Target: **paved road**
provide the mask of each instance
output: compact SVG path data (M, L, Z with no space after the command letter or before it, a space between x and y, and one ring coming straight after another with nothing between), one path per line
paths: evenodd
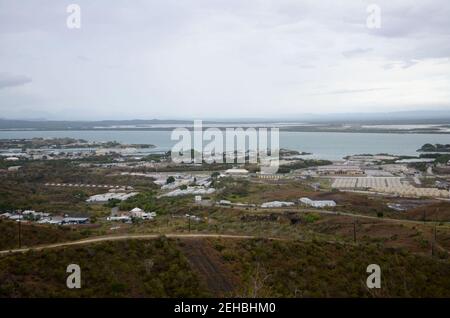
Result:
M0 255L11 253L17 253L31 251L37 251L56 248L61 247L71 246L75 246L107 241L112 241L134 239L155 239L160 237L163 235L169 238L215 238L238 239L253 239L260 238L256 236L238 235L214 234L137 234L133 235L131 234L129 235L116 235L108 236L96 237L75 241L65 242L50 244L43 245L34 247L17 249L7 250L0 251ZM285 240L280 238L271 238L269 237L265 239L274 240Z

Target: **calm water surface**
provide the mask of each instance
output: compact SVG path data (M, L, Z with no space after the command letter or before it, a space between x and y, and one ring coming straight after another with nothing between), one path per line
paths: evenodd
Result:
M317 158L333 160L337 160L347 155L353 154L370 153L374 154L381 153L385 153L403 155L417 155L416 150L426 143L437 143L450 144L450 135L442 134L409 134L369 133L339 133L317 132L280 132L280 147L313 153L312 157ZM0 131L0 139L22 138L45 137L43 138L56 137L68 137L93 141L117 141L123 143L140 143L153 144L157 146L156 151L163 151L168 150L177 142L170 139L171 131Z

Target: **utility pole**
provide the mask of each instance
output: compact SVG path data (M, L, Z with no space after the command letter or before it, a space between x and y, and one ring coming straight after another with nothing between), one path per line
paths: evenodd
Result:
M19 220L19 235L18 239L19 249L21 248L21 226L22 218L23 214L22 216L22 211L20 211Z
M189 215L188 220L188 231L190 234L191 230L191 218Z
M187 218L188 216L188 232L192 231L191 230L191 209L189 206L188 211L189 212Z
M436 224L434 225L433 234L433 241L431 241L431 256L434 256L435 252L434 249L435 251L436 243L436 239L437 233L436 235L437 230L436 228Z
M435 254L435 248L436 240L437 232L436 234L437 230L436 225L434 225L433 234L433 240L431 244L431 255L434 256Z

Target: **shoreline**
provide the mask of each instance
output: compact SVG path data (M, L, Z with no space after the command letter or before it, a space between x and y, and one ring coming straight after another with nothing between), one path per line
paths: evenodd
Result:
M406 130L358 130L326 129L299 129L283 128L262 126L260 127L244 127L245 129L250 128L258 129L263 128L278 128L280 132L294 132L317 133L348 133L363 134L401 134L408 135L427 134L446 135L450 135L450 131L420 131L414 130L410 131ZM141 128L102 128L96 129L90 128L84 129L80 128L74 129L0 129L0 133L3 132L62 132L66 131L73 132L79 131L88 132L96 131L105 132L136 131L151 131L155 132L159 131L161 132L172 131L176 128L184 128L190 131L194 131L192 127L188 127L180 126L181 127ZM237 127L204 127L205 129L212 128L217 128L221 130L228 128L239 128Z

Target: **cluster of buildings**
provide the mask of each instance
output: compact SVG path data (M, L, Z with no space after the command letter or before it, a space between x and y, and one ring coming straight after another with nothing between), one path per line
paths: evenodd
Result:
M314 200L304 197L299 199L298 203L303 205L318 208L336 207L336 202L332 200ZM286 201L271 201L269 202L265 202L260 205L261 208L277 208L292 207L296 205L296 202ZM225 206L248 207L256 207L256 204L245 204L233 203L227 200L220 200L219 205Z
M126 212L122 212L118 211L118 208L114 208L111 213L111 216L107 217L107 221L118 221L126 223L131 223L133 219L149 220L153 220L156 216L156 212L147 212L137 207L130 210L132 211Z
M299 202L304 205L309 206L316 208L334 207L336 206L336 202L332 200L313 200L306 197L304 197L299 199Z
M174 197L188 195L208 195L213 194L216 190L215 188L202 186L187 186L187 187L183 189L179 188L169 192L163 194L159 197Z
M91 203L99 203L108 202L108 201L113 199L123 201L134 196L138 194L138 192L121 192L111 191L107 193L94 195L90 197L86 200L86 202Z
M6 142L2 142L0 152L0 157L4 158L8 161L17 161L22 159L31 160L47 160L70 159L81 159L96 156L114 155L122 159L133 157L138 160L152 152L154 145L124 145L114 142L89 142L82 140L78 140L67 138L33 138L31 139L12 139Z
M336 202L332 200L314 200L304 197L299 199L299 203L308 206L316 208L336 207ZM287 207L294 206L296 202L276 201L271 201L273 202L268 202L261 204L261 208L274 208Z
M71 159L81 159L90 157L95 155L95 151L87 148L85 149L66 149L62 150L48 149L29 149L24 152L20 151L4 153L0 153L0 156L4 157L5 161L33 160L48 160Z
M405 184L399 187L375 187L370 189L373 191L379 193L389 194L402 197L424 197L445 198L450 199L450 191L446 190L442 190L437 188L426 188L416 187L409 185Z
M12 213L8 212L6 213L0 214L0 217L12 220L37 221L41 220L42 219L47 218L51 215L48 213L38 212L31 210L24 210L26 211Z
M256 204L244 203L239 203L241 202L234 203L228 200L220 200L218 203L219 205L224 206L231 206L247 208L252 208L256 207Z
M211 178L209 174L199 173L194 174L192 173L159 173L152 176L155 180L154 183L160 186L162 191L167 191L163 193L158 197L175 197L189 195L193 195L197 196L213 194L216 190L215 188L211 187L212 182ZM169 183L169 178L172 179Z
M118 190L119 189L124 190L122 191L129 190L133 190L133 188L129 186L125 187L124 187L117 185L106 185L86 184L81 184L73 183L75 184L69 183L45 183L45 186L64 187L74 187L93 188L106 188Z
M117 168L131 169L140 168L154 168L158 169L167 167L169 163L165 162L158 163L156 162L142 161L142 155L144 154L125 157L124 158L122 153L119 157L115 157L114 160L116 162L100 163L83 163L79 164L80 167L87 168L97 167L98 168L108 168L106 169ZM120 174L125 175L146 176L150 176L150 174L145 173L123 172Z
M356 165L334 164L335 165L330 165L318 166L316 170L318 175L321 176L338 175L336 176L343 175L364 175L364 171L360 166Z
M49 213L38 212L31 210L26 210L21 212L7 213L0 214L1 218L9 219L11 220L25 222L33 222L39 224L67 225L74 225L85 224L89 223L89 218L85 217L71 217L53 216Z
M393 188L402 187L403 185L400 177L365 177L357 178L348 177L344 178L336 178L333 180L332 187L338 189L362 189L373 188L386 187Z
M437 188L411 186L406 180L402 181L400 177L364 177L358 178L348 177L342 178L335 178L332 184L332 188L343 190L366 190L374 192L399 196L404 197L427 197L446 198L450 198L450 192L445 187Z

